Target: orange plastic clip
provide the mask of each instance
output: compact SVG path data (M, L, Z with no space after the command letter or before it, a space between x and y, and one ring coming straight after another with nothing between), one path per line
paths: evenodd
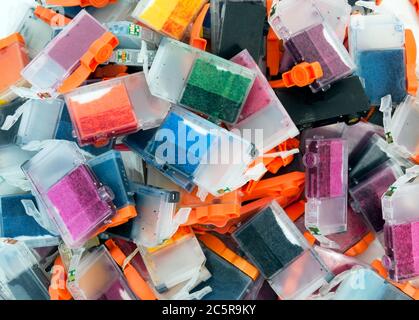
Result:
M272 201L276 201L281 207L286 207L295 201L299 200L304 190L304 180L302 183L298 184L298 188L293 188L292 186L289 188L285 187L285 193L278 192L277 194L273 195L264 196L254 201L248 203L242 206L240 212L240 217L235 219L230 220L225 227L221 228L211 228L211 230L221 234L230 233L234 232L237 224L254 214L258 212ZM201 230L209 230L204 226L197 227Z
M413 4L411 5L414 5L416 11L419 15L419 0L411 0L409 1Z
M289 165L294 159L294 155L291 155L285 158L280 157L274 158L276 157L271 157L265 156L271 154L269 153L274 153L286 151L299 147L299 139L292 138L287 140L278 146L268 152L263 156L255 160L251 167L263 161L264 166L268 169L268 171L273 174L276 174L280 168ZM260 180L252 180L243 188L243 192L248 194L253 191Z
M207 13L210 7L210 5L208 2L202 9L200 13L193 24L191 31L190 40L189 44L193 47L205 51L206 49L207 44L207 40L201 37L201 33L203 24Z
M261 180L253 191L252 193L243 195L242 201L248 201L257 199L269 196L275 197L280 195L287 196L292 196L300 192L303 185L304 187L305 175L303 172L292 172L290 173L267 179Z
M238 255L227 247L221 240L212 234L207 233L202 235L198 236L199 240L204 243L204 245L229 262L235 266L244 273L250 277L254 280L258 279L259 273L258 269L246 260Z
M181 207L188 207L192 208L188 221L183 225L204 224L211 224L218 227L222 227L226 225L229 220L236 218L240 216L241 198L238 190L236 190L219 197L215 197L210 195L202 202L195 194L190 194L186 192L182 192L178 206Z
M408 282L402 283L395 282L388 278L388 273L387 271L380 260L374 260L371 264L372 268L382 277L398 288L406 294L411 297L415 300L419 300L419 288L417 288L412 285Z
M130 287L136 295L136 296L142 300L157 300L156 296L145 280L144 280L136 269L129 263L127 263L123 272L125 276ZM122 268L127 257L111 238L105 242L105 244L116 263Z
M418 88L418 81L416 75L416 64L417 50L415 38L413 33L411 29L406 29L405 34L406 70L407 90L410 95L415 96L417 92Z
M48 24L52 26L63 27L70 23L71 21L72 20L50 9L42 7L43 6L37 6L34 12L35 15L42 20Z
M58 256L55 261L51 271L52 274L51 279L51 283L48 290L51 300L72 300L73 298L71 294L67 289L66 285L67 277L67 272L65 271L65 267L60 256Z
M112 218L110 223L104 226L98 231L96 235L98 235L103 232L110 228L118 226L123 224L127 222L131 219L136 217L137 216L137 212L135 206L131 205L129 205L116 211L115 215Z
M115 3L118 1L116 0L48 0L45 2L49 5L56 5L65 7L70 6L78 6L82 7L91 6L98 8L102 8L110 4Z
M95 71L99 64L106 62L112 55L114 47L115 48L118 46L119 42L116 36L109 32L107 32L103 35L92 44L87 52L83 56L80 61L80 66L65 80L64 80L62 85L57 92L64 94L79 86L88 78L91 73Z
M281 39L280 41L272 28L269 28L266 44L266 61L267 67L271 76L275 76L279 74L280 64L283 54L281 50L280 51L281 45ZM267 16L269 17L273 0L267 0L266 2L267 12Z
M371 243L375 240L375 236L373 232L369 232L368 234L364 236L361 240L349 249L344 253L345 255L353 257L361 254L366 251Z
M323 77L323 71L321 66L319 62L315 62L311 63L304 62L295 66L289 71L285 72L282 76L282 80L270 81L270 85L274 88L289 88L295 86L302 87L307 86L313 83L317 79Z
M17 42L23 44L23 45L25 44L25 40L24 39L20 33L14 33L9 36L0 40L0 50L2 50L4 48L8 47L13 44Z

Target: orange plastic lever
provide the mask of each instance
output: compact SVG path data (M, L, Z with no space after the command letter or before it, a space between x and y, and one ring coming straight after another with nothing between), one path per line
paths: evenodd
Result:
M102 8L110 4L115 3L119 0L48 0L45 2L49 5L56 5L65 7L72 6L78 6L82 7L91 6L98 8Z
M416 64L417 50L415 38L413 32L409 29L405 29L405 38L406 66L406 70L407 90L410 95L416 96L418 88L418 81L416 75Z
M254 280L258 279L259 273L258 269L246 260L241 257L231 250L218 238L211 234L207 233L198 236L199 240L204 243L204 245L229 262Z
M266 61L267 67L271 76L275 76L278 75L283 54L280 49L281 45L281 41L280 41L275 33L272 28L269 28L266 44ZM269 17L272 4L273 0L266 0L267 13L268 18Z
M48 290L51 300L72 300L73 298L71 294L67 289L66 285L67 277L67 273L65 270L64 264L60 256L58 256L55 261L51 271L52 274L51 279L51 283Z
M72 20L50 9L42 7L43 6L37 6L34 12L35 15L42 20L48 24L52 26L63 27L70 23L71 21Z
M414 5L416 11L419 15L419 0L410 0L411 4Z
M123 272L127 280L130 287L137 296L139 298L142 300L157 300L157 297L147 283L130 263L127 263L125 268ZM111 238L105 242L105 244L114 260L121 267L123 267L125 259L127 258L120 248L116 244Z
M349 249L344 253L345 255L353 257L361 254L366 251L371 243L375 240L375 236L373 232L369 232L368 234L364 236L361 240Z
M64 94L79 86L88 78L91 73L95 71L98 66L111 58L114 49L118 46L119 42L116 36L109 32L106 32L90 46L89 50L83 56L80 61L80 65L68 78L64 80L62 86L58 90L58 92Z
M202 202L196 195L185 192L182 192L180 199L179 207L188 207L192 208L188 220L184 225L203 224L210 224L219 227L225 226L229 220L236 218L240 216L241 198L238 190L236 190L219 197L215 197L210 195Z
M135 206L131 205L129 205L116 211L115 215L112 218L110 223L102 227L96 234L97 235L98 235L106 231L107 229L121 225L127 222L131 219L136 217L137 216L137 212Z
M295 66L289 71L283 73L281 80L270 81L270 85L274 88L289 88L295 86L302 87L307 86L313 83L317 79L323 77L323 71L321 66L319 62L315 62L311 63L304 62Z
M207 40L201 37L201 32L206 15L210 7L210 5L208 2L202 9L200 13L196 19L192 27L191 31L190 40L189 44L193 47L205 51L206 49L207 44Z
M0 40L0 50L1 50L17 42L20 42L21 44L25 44L25 43L24 39L20 33L14 33L9 36Z

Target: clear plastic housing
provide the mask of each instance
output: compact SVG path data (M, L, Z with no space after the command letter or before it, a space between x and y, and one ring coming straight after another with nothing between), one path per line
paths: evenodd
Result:
M347 175L348 167L348 158L346 140L342 139L330 139L314 138L306 140L306 150L303 160L306 170L306 194L307 200L305 214L305 225L312 233L325 235L347 231L347 189L348 179Z
M327 268L316 253L309 245L304 237L280 206L274 201L234 232L233 237L240 247L258 268L263 276L268 280L271 286L280 297L284 299L304 299L314 292L329 280L329 272Z
M89 252L84 255L76 269L75 281L68 281L67 288L76 300L138 300L131 290L124 276L115 261L104 246L100 246L93 251Z
M161 248L153 249L148 249L140 246L140 251L153 283L157 291L161 293L181 283L190 279L196 275L204 265L206 258L198 241L193 233L185 233L183 236L173 238Z
M372 170L366 175L362 181L355 186L350 188L349 191L352 201L352 207L358 212L362 213L363 215L373 228L375 232L381 232L384 224L382 207L381 202L381 198L387 190L399 177L403 175L403 172L400 166L392 160L388 160Z
M257 76L247 98L242 111L239 117L239 122L233 127L239 130L243 136L246 130L251 130L252 138L249 140L254 143L259 150L264 153L272 149L288 139L296 136L300 133L297 128L273 90L266 78L247 50L246 49L231 59L231 61L249 69L253 71ZM257 141L256 135L258 129L263 135L262 141Z
M34 193L40 199L47 210L49 216L55 223L65 243L71 248L77 248L81 246L95 234L114 214L114 206L112 202L112 196L105 187L101 185L91 170L76 144L68 142L61 141L47 146L22 165L22 169L30 182Z
M396 187L389 186L387 192L383 194L382 199L383 218L390 224L395 224L419 221L419 214L416 209L419 204L419 200L416 195L419 191L419 178L417 178L407 183Z
M349 54L334 32L329 26L312 0L284 0L275 2L272 7L269 19L269 23L277 35L286 42L284 44L292 56L295 63L307 62L311 63L316 61L320 63L323 71L323 77L315 81L310 87L314 93L328 88L334 82L350 75L354 72L355 66Z
M47 23L37 17L34 13L34 9L32 8L26 11L25 18L21 21L21 25L17 29L20 34L24 37L28 54L30 59L34 59L48 44L55 36L54 29Z
M173 0L169 1L165 0L140 0L132 15L132 17L154 30L165 35L178 40L182 39L188 27L194 20L204 5L209 0Z
M176 204L179 200L179 192L166 190L155 187L131 183L130 186L135 195L136 207L138 216L118 229L114 230L115 234L120 234L139 245L150 248L160 245L166 240L170 238L176 231L173 220L176 212Z
M153 63L149 72L149 82L151 94L200 113L206 114L211 118L233 124L237 121L256 76L254 72L246 68L224 59L177 41L163 37Z
M23 243L19 241L13 240L2 239L0 245L0 296L4 295L7 300L50 300L48 291L49 281L45 272L41 269L33 252Z
M170 106L168 102L152 96L148 88L144 73L137 73L127 76L96 83L78 88L65 95L65 98L75 131L80 145L96 144L100 144L113 138L135 132L141 129L149 129L158 126L166 116Z
M94 42L107 32L106 28L90 15L86 11L82 10L46 47L43 51L38 54L26 67L22 72L22 76L37 89L47 92L55 92L66 78L79 66L80 60Z
M22 116L17 136L17 144L26 144L32 141L41 141L51 139L53 139L56 133L58 125L64 105L64 101L59 99L51 100L39 100L31 99Z
M349 30L349 45L351 54L357 66L357 73L362 80L367 94L370 100L373 105L379 105L382 97L391 94L393 102L400 103L406 95L406 88L405 37L405 32L403 23L394 15L390 14L378 14L374 15L352 15Z
M419 123L419 100L415 97L408 95L405 99L396 109L391 120L389 130L394 143L403 151L413 156L419 153L419 132L416 127L416 123Z

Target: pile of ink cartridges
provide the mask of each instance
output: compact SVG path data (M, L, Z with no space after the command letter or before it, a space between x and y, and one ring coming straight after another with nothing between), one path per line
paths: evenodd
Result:
M402 300L419 299L419 105L415 34L419 38L418 1L396 0L407 12L402 18L385 4L394 1L292 0L4 0L0 4L0 300L248 300L325 299Z

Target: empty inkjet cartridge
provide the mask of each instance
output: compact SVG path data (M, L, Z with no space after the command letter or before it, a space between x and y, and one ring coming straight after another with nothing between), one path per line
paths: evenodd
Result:
M248 51L244 50L230 60L247 68L248 68L256 73L256 78L247 98L242 111L239 117L239 122L233 127L239 130L244 137L246 132L252 134L251 140L262 153L269 151L290 138L293 138L300 133L283 106L256 63L250 55ZM260 134L263 134L263 138L258 141L258 130Z
M2 75L0 79L0 105L6 104L12 101L17 97L10 88L12 86L21 86L25 85L25 80L22 79L21 72L29 62L29 58L25 46L25 42L22 36L18 33L14 33L6 38L0 40L0 67L2 71Z
M419 215L417 211L417 193L419 189L419 167L415 166L407 170L406 174L400 177L389 187L387 191L382 197L382 207L383 217L385 221L384 230L384 241L386 254L383 258L383 264L388 271L390 278L398 282L419 276Z
M201 247L197 239L190 228L181 228L174 236L161 246L156 248L148 248L140 247L140 252L152 281L157 292L162 293L183 282L190 280L198 275L205 263L206 259Z
M187 218L190 210L183 210L176 212L176 204L179 200L179 192L166 190L150 186L131 183L130 187L135 197L135 203L137 212L139 213L137 217L125 224L117 228L110 230L110 233L132 241L139 245L149 248L158 246L173 236L179 227Z
M132 17L136 19L153 30L178 40L182 39L188 27L194 20L206 2L208 0L173 0L169 2L165 0L140 0L132 15Z
M45 271L40 268L36 257L33 251L31 250L22 242L10 239L0 239L0 296L4 296L6 300L49 300L48 288L49 284L49 280Z
M100 64L106 62L111 56L113 50L118 44L118 39L101 24L85 11L83 10L43 49L26 67L22 72L22 76L31 84L36 91L50 94L65 93L81 85L96 68Z
M254 147L251 143L237 135L226 130L186 110L174 106L151 140L149 140L144 151L150 158L154 158L157 163L166 167L166 173L176 184L178 175L189 180L200 188L199 197L207 193L217 196L236 190L252 178L247 169L257 154Z
M62 111L64 107L64 101L59 99L39 100L31 99L25 103L19 128L16 142L23 145L33 141L41 141L53 139L55 137Z
M328 89L332 83L352 74L355 69L355 66L349 54L334 32L329 26L321 14L319 10L312 1L300 0L285 0L281 1L275 1L272 6L269 21L270 25L280 38L284 40L284 45L291 54L295 63L308 62L308 63L319 62L323 71L323 77L315 81L310 87L314 93L315 92Z
M75 300L136 300L137 298L131 290L124 276L104 245L84 254L78 265L74 266L74 270L70 265L69 275L67 281L67 286L71 294Z
M306 195L307 201L305 215L305 225L314 235L326 235L346 231L347 223L347 176L348 158L346 141L342 139L324 139L317 137L306 140L306 146L303 161L306 168Z
M261 273L269 282L274 291L283 299L304 299L313 293L330 279L330 273L315 251L311 248L307 241L280 206L274 201L263 209L233 233L233 237L248 257L258 268Z
M208 115L211 119L218 120L233 124L237 121L254 81L256 75L253 71L229 61L192 47L186 44L164 37L160 45L153 63L149 72L149 84L152 94L200 113Z
M405 39L404 24L394 15L390 14L358 15L352 15L349 30L349 43L351 55L357 66L357 74L362 80L367 94L372 105L380 105L381 98L390 94L395 103L399 103L406 97L406 77L405 46Z
M80 247L111 219L114 213L113 197L108 188L99 183L76 144L63 141L59 141L44 148L22 166L24 172L31 184L33 192L46 208L49 216L55 223L65 243L71 248Z
M65 97L67 105L80 146L81 145L93 144L99 146L107 145L110 139L136 132L141 129L146 129L157 127L167 114L170 104L151 95L148 88L144 73L136 73L127 76L96 83L78 88L66 94Z
M48 44L55 36L55 28L51 27L49 24L37 17L36 12L33 8L29 8L31 9L26 10L23 18L20 22L19 26L17 29L24 39L26 44L27 51L30 59L34 59Z

